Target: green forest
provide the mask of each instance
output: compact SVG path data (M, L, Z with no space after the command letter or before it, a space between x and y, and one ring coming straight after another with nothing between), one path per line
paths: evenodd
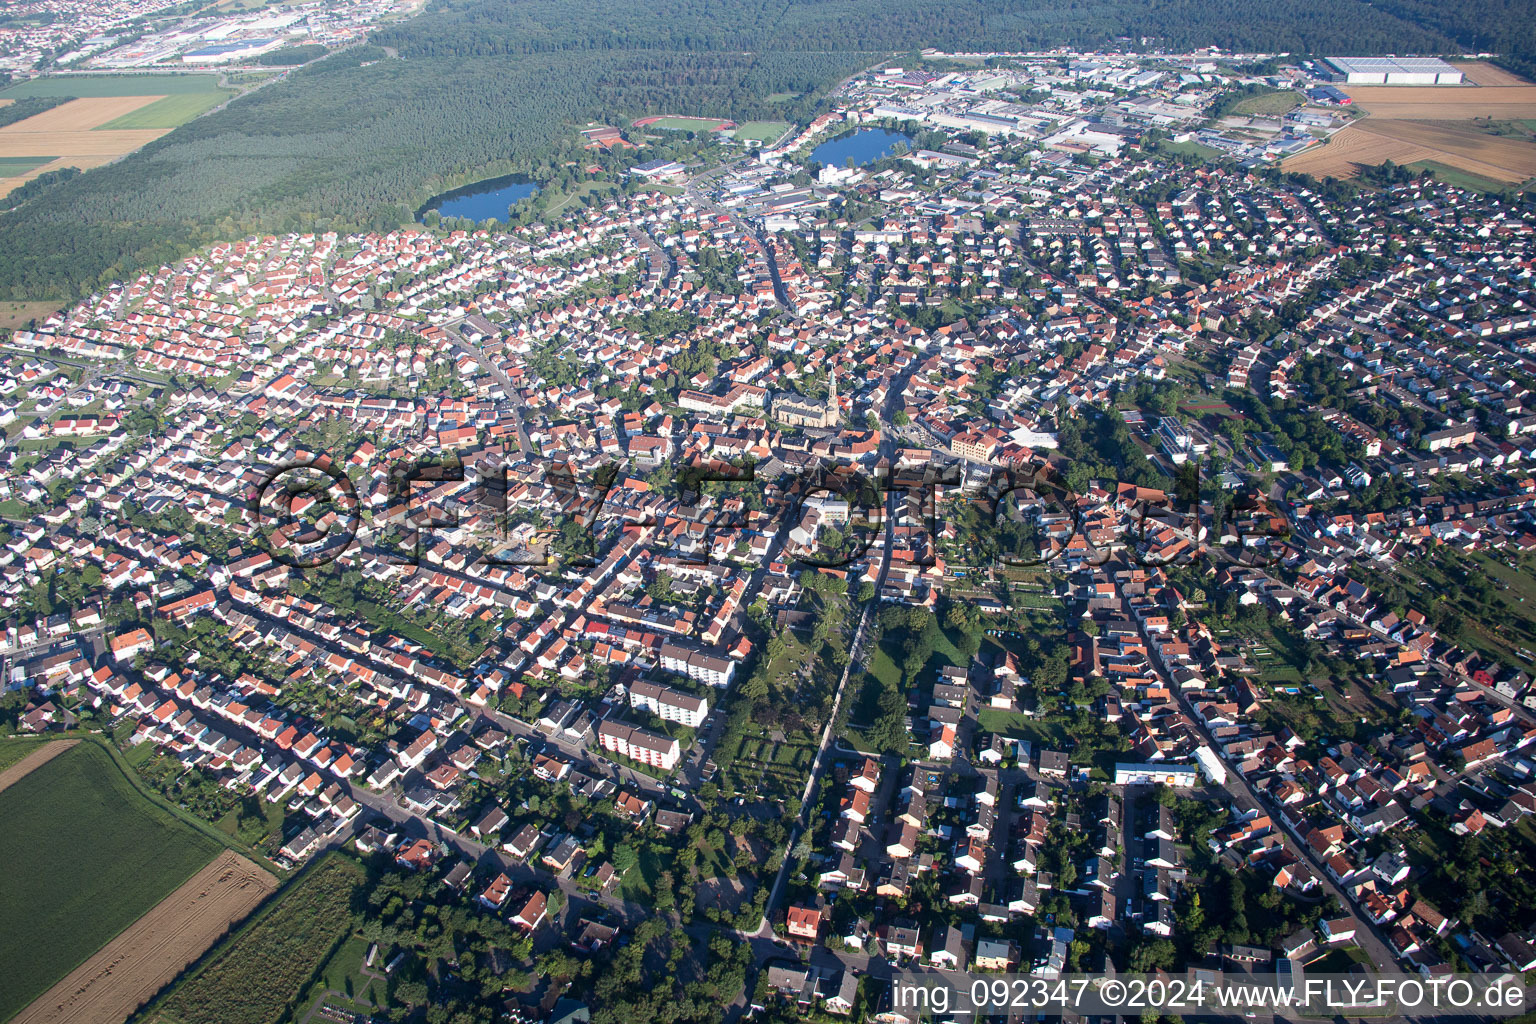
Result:
M67 300L144 266L175 258L196 244L258 230L389 228L402 223L430 195L481 174L527 173L539 179L580 154L573 128L593 119L622 124L648 113L805 120L827 87L885 54L906 54L920 47L1012 49L1055 45L1188 48L1200 45L1313 53L1436 52L1498 44L1518 59L1531 59L1536 37L1536 8L1506 0L1483 0L1440 7L1416 0L1175 0L821 0L765 5L738 0L644 0L437 0L424 15L377 31L373 43L315 62L167 135L118 163L31 189L0 220L0 297ZM769 105L771 94L793 94L797 99Z

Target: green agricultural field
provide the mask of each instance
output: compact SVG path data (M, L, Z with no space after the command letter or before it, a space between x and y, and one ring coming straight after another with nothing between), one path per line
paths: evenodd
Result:
M49 156L25 156L23 157L0 157L0 178L4 178L22 175L38 167L50 162L57 158Z
M754 140L764 143L770 142L776 139L791 127L790 122L776 121L748 121L735 131L734 136L738 141Z
M0 771L18 762L37 748L43 740L35 739L7 739L0 742Z
M212 92L185 93L170 95L99 126L96 130L147 129L169 129L177 127L197 117L221 103L231 94L221 90Z
M120 75L65 75L43 76L14 84L0 91L0 98L19 98L31 96L67 96L80 98L218 93L217 75L201 74L125 74Z
M220 847L141 795L104 749L84 741L0 793L0 862L7 866L0 879L0 1021L9 1018L58 981L211 860Z
M197 970L182 981L146 1019L181 1024L273 1024L285 1015L321 965L330 960L336 947L351 933L353 893L365 876L359 863L340 855L324 858L292 883L248 924L218 946Z

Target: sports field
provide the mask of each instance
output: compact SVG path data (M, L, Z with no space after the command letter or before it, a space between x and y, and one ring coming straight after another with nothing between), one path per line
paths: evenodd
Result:
M229 94L221 92L204 92L168 95L99 126L94 130L172 129L197 117L221 103Z
M673 116L669 115L642 118L634 122L631 127L673 131L709 131L736 127L735 122L729 120L688 116Z
M32 96L69 96L83 98L102 97L157 96L218 91L218 76L213 74L123 74L119 75L56 75L39 77L16 83L0 90L0 97L17 98Z
M1302 101L1301 95L1295 91L1283 90L1250 97L1241 100L1233 106L1231 113L1252 116L1272 116L1286 113L1300 105Z
M221 848L139 794L104 749L84 741L27 774L0 793L0 861L6 868L0 875L0 1020L9 1019L91 956L215 857Z
M737 140L755 140L762 143L771 142L779 137L791 127L790 122L774 121L748 121L735 131L734 136Z

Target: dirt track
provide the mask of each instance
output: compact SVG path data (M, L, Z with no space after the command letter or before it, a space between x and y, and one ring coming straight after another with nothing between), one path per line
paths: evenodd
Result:
M4 791L32 771L76 745L80 740L62 740L42 743L37 750L32 751L18 762L0 772L0 791Z
M218 940L232 924L244 918L276 888L276 878L239 854L227 850L15 1017L10 1024L121 1024L184 968Z

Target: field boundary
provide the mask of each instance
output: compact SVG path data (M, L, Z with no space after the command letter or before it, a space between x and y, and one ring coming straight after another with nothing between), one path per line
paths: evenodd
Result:
M0 772L0 792L4 791L35 770L78 744L81 740L75 739L53 741L45 740L38 741L36 749L29 752L19 761Z
M258 908L206 949L176 975L164 983L154 997L143 1004L128 1018L125 1024L178 1024L179 1019L164 1011L164 1004L183 986L191 982L215 963L224 952L257 927L279 907L290 892L321 867L335 860L341 860L359 873L360 878L366 879L369 870L362 861L339 849L331 849L314 858L301 869L281 881ZM299 989L300 1000L313 986L314 982L339 945L346 940L351 932L344 932L321 959L314 973Z
M12 1024L117 1024L151 999L191 963L215 946L279 887L276 877L234 851L225 850L14 1017ZM213 913L208 922L217 922L216 928L197 928L196 913ZM188 911L195 915L190 923L184 918ZM228 903L230 894L239 897Z

